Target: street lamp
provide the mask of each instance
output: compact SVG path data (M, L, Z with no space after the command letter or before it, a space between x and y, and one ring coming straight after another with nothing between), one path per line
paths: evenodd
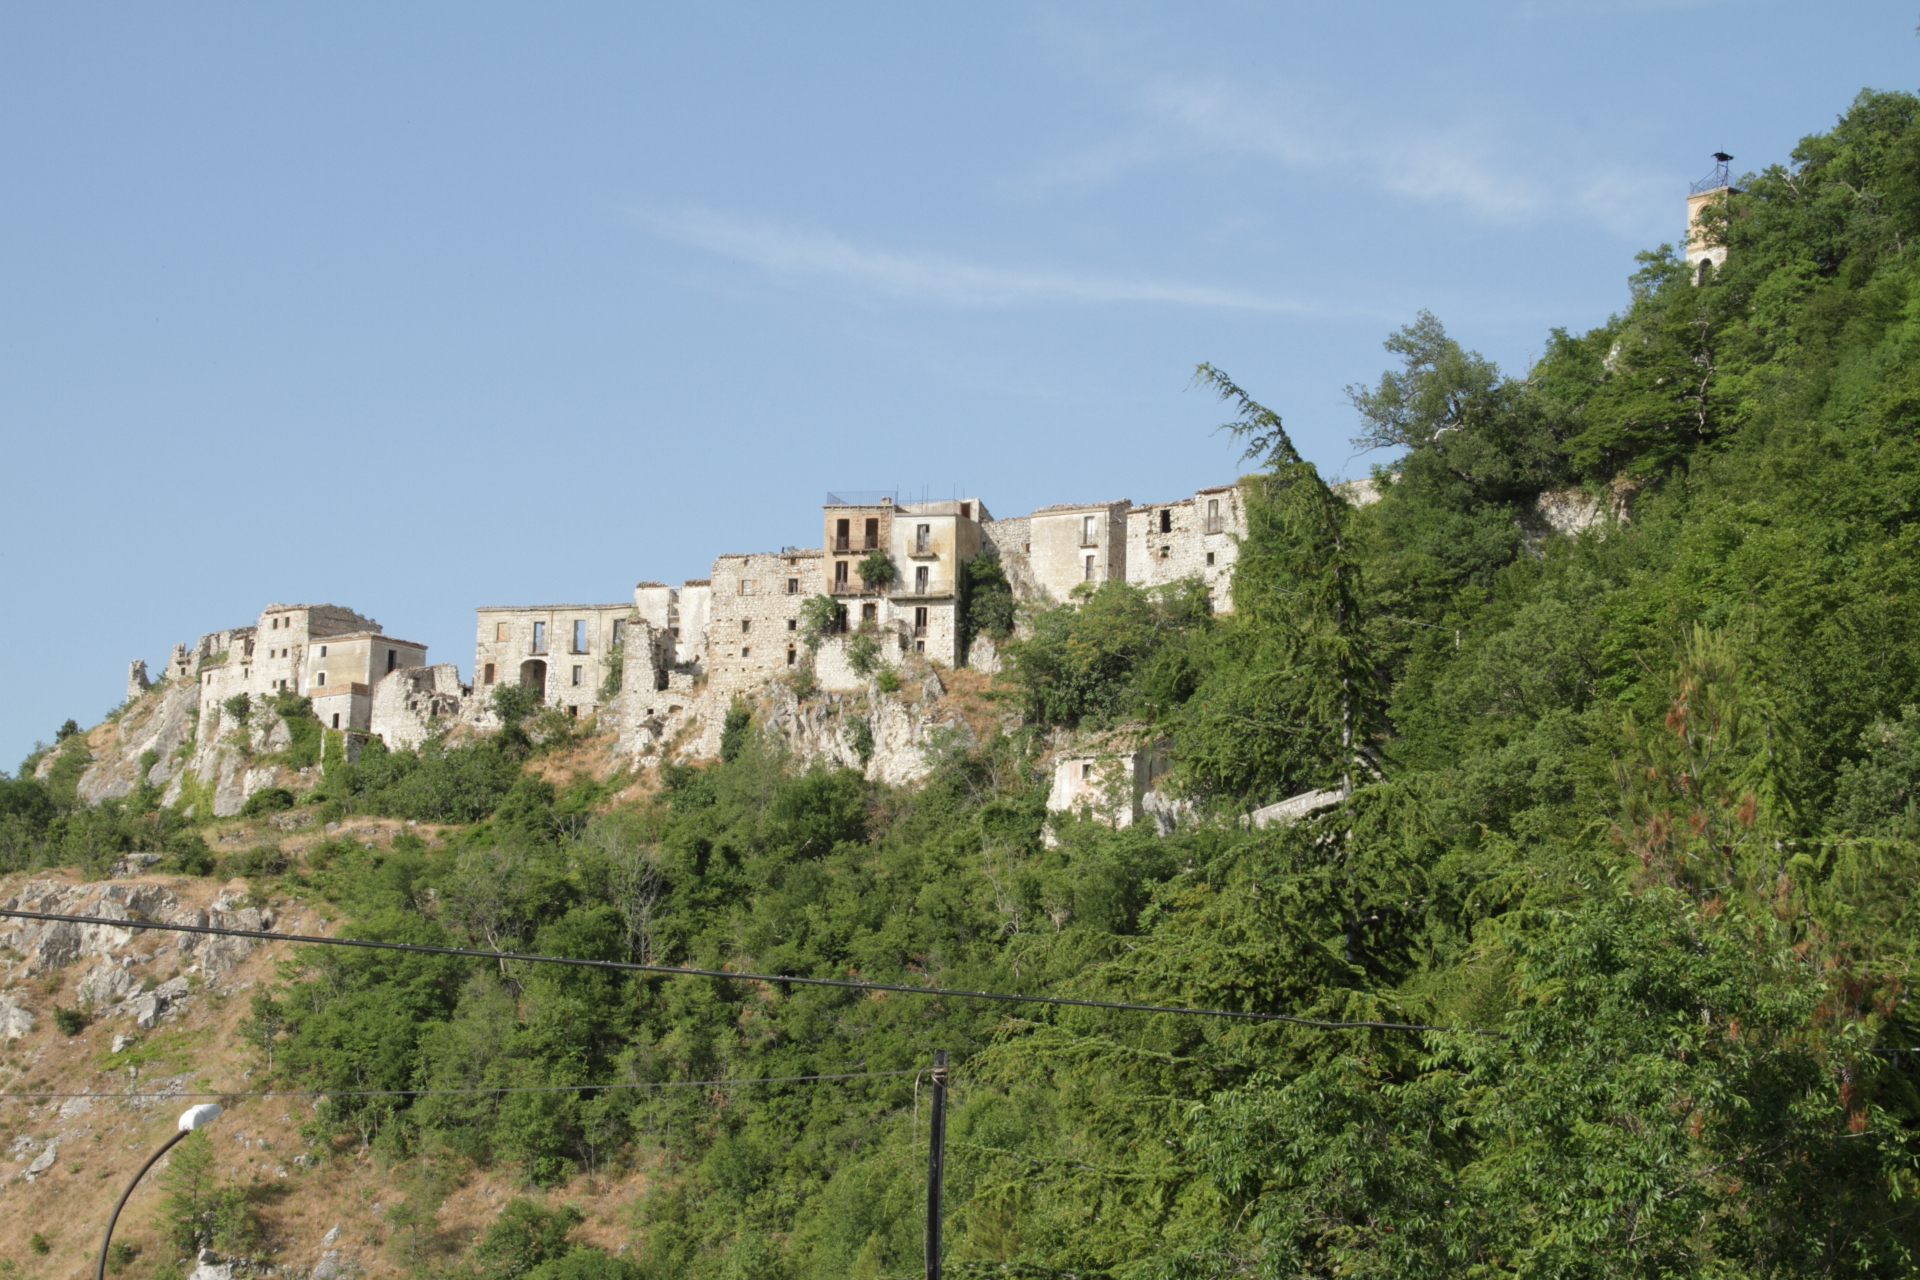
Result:
M141 1179L162 1156L193 1131L208 1124L222 1113L222 1107L217 1104L208 1103L191 1106L179 1117L177 1131L142 1165L116 1204L109 1218L103 1238L96 1267L96 1280L104 1280L107 1257L113 1231L120 1213Z

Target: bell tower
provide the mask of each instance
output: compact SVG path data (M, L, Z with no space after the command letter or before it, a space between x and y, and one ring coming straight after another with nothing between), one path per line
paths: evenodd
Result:
M1716 242L1704 219L1706 212L1717 205L1723 206L1729 197L1739 191L1732 185L1728 164L1734 157L1724 152L1714 152L1715 167L1706 177L1691 184L1687 202L1688 216L1686 258L1695 284L1706 280L1709 268L1717 271L1726 261L1729 251L1724 244Z

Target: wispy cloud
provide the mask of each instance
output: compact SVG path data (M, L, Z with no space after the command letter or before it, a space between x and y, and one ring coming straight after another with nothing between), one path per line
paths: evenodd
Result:
M1287 168L1337 174L1377 190L1424 203L1456 207L1481 220L1513 226L1569 214L1586 218L1623 233L1640 233L1649 199L1657 199L1666 175L1619 166L1584 166L1541 154L1522 154L1499 125L1471 119L1447 122L1370 120L1329 108L1297 88L1250 89L1232 80L1168 75L1151 79L1136 92L1139 126L1055 163L1035 179L1038 186L1106 182L1133 168L1199 155L1241 155L1267 159Z
M970 308L1133 303L1277 313L1319 313L1326 309L1310 303L1197 284L1041 269L1029 270L973 263L941 253L887 249L857 244L827 232L692 207L674 214L647 216L649 227L664 237L738 261L778 276L815 279L891 298Z

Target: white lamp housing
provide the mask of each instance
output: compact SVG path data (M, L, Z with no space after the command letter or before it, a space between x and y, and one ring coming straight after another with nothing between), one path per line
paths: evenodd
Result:
M183 1132L191 1132L210 1123L222 1113L223 1108L219 1104L206 1103L191 1107L181 1114L178 1123L179 1130Z

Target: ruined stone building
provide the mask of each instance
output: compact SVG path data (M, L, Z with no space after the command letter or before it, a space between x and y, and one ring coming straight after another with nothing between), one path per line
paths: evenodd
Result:
M625 603L482 607L477 610L477 631L473 685L480 697L490 698L496 684L515 684L527 689L538 703L565 708L572 715L592 714L603 700L599 695L612 668L615 651L624 649L627 629L637 616L634 604Z
M365 732L371 728L372 685L389 672L424 665L427 646L385 635L376 621L339 606L273 604L263 611L255 624L202 635L191 660L190 674L179 659L184 647L178 648L168 675L198 680L202 702L222 703L242 693L255 700L286 691L312 698L315 712L328 727Z
M1126 514L1126 580L1142 587L1163 586L1190 577L1205 584L1214 613L1232 612L1231 581L1246 523L1243 495L1238 484L1203 489L1190 498L1159 505L1130 507Z

